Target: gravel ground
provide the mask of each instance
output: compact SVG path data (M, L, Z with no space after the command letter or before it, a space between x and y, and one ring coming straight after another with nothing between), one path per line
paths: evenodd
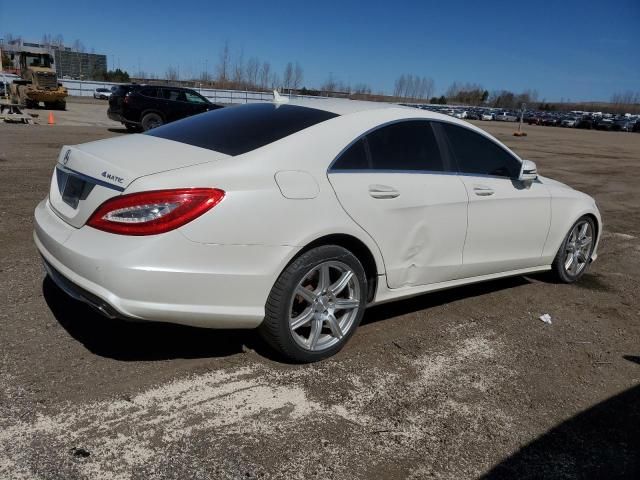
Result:
M21 479L224 479L507 478L640 478L640 187L640 135L528 126L528 137L512 138L513 124L481 123L524 157L536 161L541 172L594 195L601 209L606 227L598 260L577 286L549 284L544 277L514 278L437 293L369 309L362 326L345 349L333 359L314 365L295 366L279 363L252 332L202 330L175 326L110 321L65 296L45 277L31 237L33 208L45 195L60 146L113 136L95 102L70 104L69 113L94 126L0 125L0 346L0 478ZM554 321L548 326L537 317L548 312Z

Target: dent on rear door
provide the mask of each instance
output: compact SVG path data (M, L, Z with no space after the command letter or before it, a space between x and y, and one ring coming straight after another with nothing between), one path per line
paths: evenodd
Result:
M409 173L331 173L329 179L342 206L352 219L372 237L379 247L384 260L389 288L397 288L435 283L450 280L458 277L462 263L462 256L467 224L467 195L464 186L456 175ZM390 187L400 194L395 197L376 197L372 187Z

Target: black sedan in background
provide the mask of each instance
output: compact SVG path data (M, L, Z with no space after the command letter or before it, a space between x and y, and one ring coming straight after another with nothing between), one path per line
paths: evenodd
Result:
M212 103L194 90L185 88L164 86L130 84L115 87L109 99L108 118L120 122L130 131L146 131L164 124L190 116L223 107Z

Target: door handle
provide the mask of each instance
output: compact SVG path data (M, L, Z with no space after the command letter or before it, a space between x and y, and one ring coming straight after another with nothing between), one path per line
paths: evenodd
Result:
M489 187L481 185L476 185L472 188L477 196L490 196L494 194L494 190Z
M383 185L375 184L377 185L369 185L369 193L371 197L378 199L390 199L398 197L400 194L400 192L391 186Z

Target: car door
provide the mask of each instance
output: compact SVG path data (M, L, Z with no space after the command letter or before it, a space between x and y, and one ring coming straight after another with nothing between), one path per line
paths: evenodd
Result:
M462 254L466 230L468 197L464 185L444 159L430 123L422 120L408 120L380 127L357 140L336 159L329 170L329 179L343 208L374 240L380 248L385 265L388 287L395 288L429 284L457 278L462 264Z
M164 114L167 123L173 121L190 116L190 110L189 105L186 101L185 91L179 89L163 87L162 91L164 95Z
M208 111L211 104L205 98L193 91L185 91L186 100L189 106L190 115L194 115Z
M489 137L463 126L442 122L435 127L437 131L445 134L451 155L457 164L460 176L469 195L468 224L463 256L463 277L469 277L539 266L545 241L550 227L551 207L550 193L540 181L522 182L517 180L521 167L521 161Z

